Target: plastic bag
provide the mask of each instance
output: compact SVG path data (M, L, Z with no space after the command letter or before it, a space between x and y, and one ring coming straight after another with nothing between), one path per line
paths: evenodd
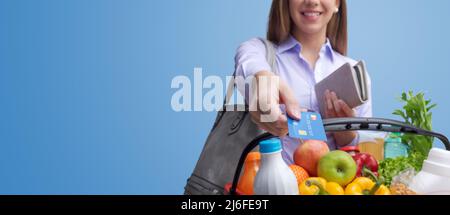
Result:
M409 168L399 173L397 176L393 177L390 188L391 193L394 195L416 195L417 193L409 188L409 184L410 184L417 173L416 172L413 168Z

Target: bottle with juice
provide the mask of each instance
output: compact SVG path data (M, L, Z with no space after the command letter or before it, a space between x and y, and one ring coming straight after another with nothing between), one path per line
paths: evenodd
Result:
M387 134L386 132L365 131L360 133L359 132L360 137L358 145L359 149L361 153L366 153L370 154L375 157L378 161L380 161L384 159L384 140Z
M299 195L297 180L294 174L282 158L281 152L282 150L281 146L281 142L278 138L274 138L259 142L259 147L261 155L261 163L254 182L254 195Z
M258 152L252 152L247 155L244 166L244 171L242 175L239 180L239 182L237 186L237 189L245 194L249 195L253 195L254 193L253 189L254 181L256 175L259 168L261 157L260 153Z

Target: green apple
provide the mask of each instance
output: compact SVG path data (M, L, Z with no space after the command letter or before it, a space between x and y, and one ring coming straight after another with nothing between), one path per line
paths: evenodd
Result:
M338 151L333 151L328 153L322 157L319 161L318 166L318 176L324 178L328 181L335 182L343 186L344 186L351 182L355 176L357 171L357 166L355 162L351 156L347 152L336 150Z

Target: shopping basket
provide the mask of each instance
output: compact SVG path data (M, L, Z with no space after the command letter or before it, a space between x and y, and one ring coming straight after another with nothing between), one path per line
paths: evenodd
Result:
M338 118L324 119L323 121L325 132L353 131L358 130L376 131L393 132L397 132L428 136L438 138L444 145L446 150L450 150L450 143L447 137L441 134L432 131L428 131L399 121L379 118L364 118L357 117L353 118ZM250 153L259 143L261 141L275 137L267 132L253 139L245 148L240 157L232 182L225 185L225 193L232 195L242 195L243 193L237 190L237 186L241 171L248 153Z

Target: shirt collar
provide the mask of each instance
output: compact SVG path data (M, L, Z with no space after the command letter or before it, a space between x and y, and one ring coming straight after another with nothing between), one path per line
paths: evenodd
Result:
M301 50L301 45L292 35L288 35L290 36L283 42L278 46L277 53L279 53L279 54L290 50L294 50L298 52L298 54ZM325 53L333 62L335 57L334 54L335 54L332 47L330 40L327 37L325 44L322 46L321 53Z

